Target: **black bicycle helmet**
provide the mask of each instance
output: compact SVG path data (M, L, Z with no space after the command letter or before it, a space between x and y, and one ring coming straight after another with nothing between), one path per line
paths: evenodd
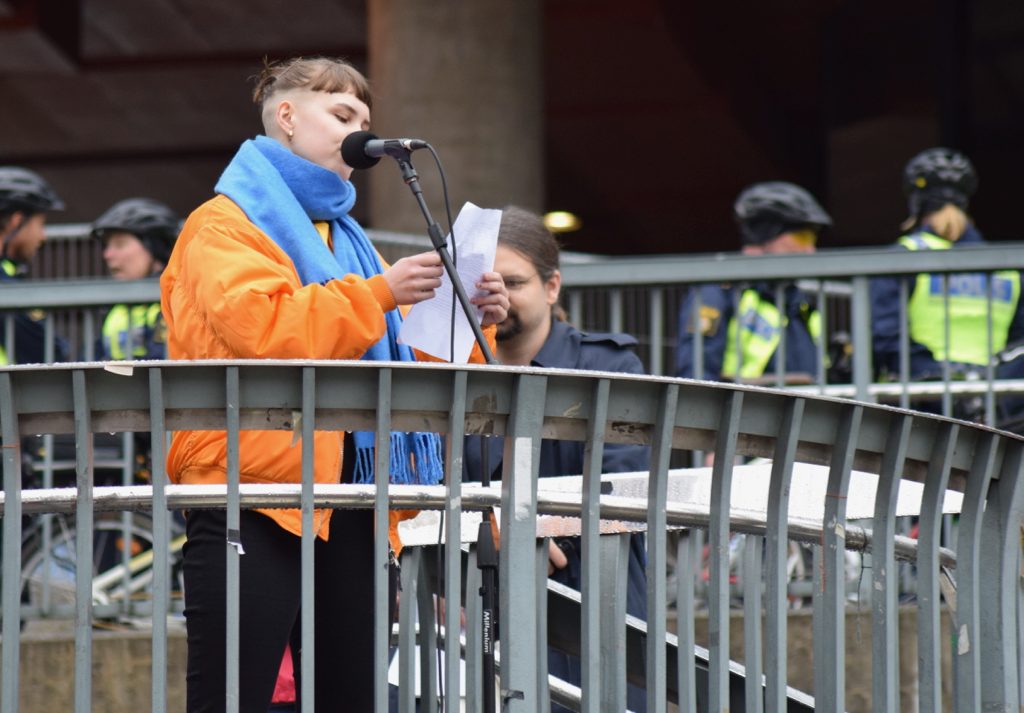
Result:
M131 198L117 202L93 223L90 236L102 242L113 232L126 232L136 236L157 261L166 264L179 231L180 219L168 206L149 198Z
M973 165L966 155L958 151L941 147L935 147L923 151L912 158L904 168L903 187L908 199L908 206L911 217L917 218L940 209L946 204L951 203L967 211L969 200L977 188L978 178Z
M810 227L818 229L832 225L832 219L808 191L789 182L773 181L754 184L740 193L734 204L734 215L739 225L744 244L756 245L765 243L788 231Z
M64 203L46 181L33 171L15 166L1 166L0 171L0 214L12 213L18 211L32 214L47 211L64 209Z

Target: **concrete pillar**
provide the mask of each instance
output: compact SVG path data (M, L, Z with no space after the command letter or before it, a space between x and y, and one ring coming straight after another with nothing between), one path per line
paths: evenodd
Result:
M537 211L543 208L542 114L543 110L542 61L542 14L539 0L432 0L368 0L369 76L373 93L372 130L381 137L410 137L428 140L439 153L448 180L453 218L466 200L482 207L500 207L511 202ZM370 172L370 227L425 235L425 223L411 193L401 179L395 162L386 158ZM416 152L413 162L433 217L447 233L440 177L427 150Z

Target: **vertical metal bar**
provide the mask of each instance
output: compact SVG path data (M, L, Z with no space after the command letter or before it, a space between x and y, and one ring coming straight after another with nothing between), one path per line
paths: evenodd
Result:
M765 671L766 675L765 706L766 713L785 713L787 705L787 625L788 603L787 595L788 519L790 488L793 466L805 405L805 399L794 398L787 401L775 447L768 497L765 575L767 579Z
M665 681L667 674L666 631L665 618L667 602L666 591L666 539L667 521L666 510L668 475L678 401L678 384L664 384L660 399L658 416L653 432L648 493L647 543L648 547L647 576L647 600L648 620L646 676L648 713L664 713L667 705Z
M951 369L950 361L951 337L950 303L949 284L949 273L943 273L941 277L943 296L944 324L944 356L942 363L943 392L942 397L942 414L946 416L952 416L952 396L950 391Z
M390 446L392 389L392 371L388 368L381 368L378 375L378 396L376 422L374 478L375 486L375 528L374 551L375 585L374 606L374 645L375 675L374 684L376 713L387 713L388 692L387 669L390 635L388 616L389 578L389 531L390 517L388 488L390 477Z
M423 713L438 713L438 692L437 688L438 674L437 656L438 648L435 609L435 601L423 560L421 559L418 575L419 581L416 592L417 610L420 669L420 701L419 710Z
M694 296L690 319L693 326L692 359L693 368L692 377L696 379L705 379L703 332L701 316L703 304L701 286L695 285L690 288ZM721 328L727 329L727 325L723 324ZM716 373L715 378L720 377Z
M846 500L853 458L856 447L863 410L863 406L857 405L845 409L834 443L824 506L823 529L823 591L821 626L814 641L816 672L819 665L824 674L821 689L817 677L815 681L815 706L826 713L840 713L845 710L845 552Z
M600 539L602 615L612 625L601 627L601 652L600 656L601 674L600 693L601 711L621 711L626 709L627 697L626 671L627 667L625 622L627 593L626 577L620 575L627 571L629 554L629 536L605 535Z
M764 709L764 690L762 684L762 650L761 623L762 613L761 580L762 548L765 538L748 534L745 538L745 549L743 563L745 681L745 713L761 713Z
M584 449L581 525L582 562L581 567L581 677L582 691L581 712L586 713L601 713L601 702L598 695L601 679L601 617L600 613L601 585L601 572L599 552L600 512L600 480L603 468L604 435L606 426L610 384L609 379L598 379L594 381L593 402Z
M421 565L421 547L404 549L402 553L401 584L402 595L399 602L399 707L400 713L415 713L415 704L416 604L418 600L418 590L420 583L419 573ZM376 699L375 707L379 707Z
M95 360L95 335L96 331L95 326L95 314L94 310L88 309L83 311L83 349L85 361L91 361Z
M44 334L44 361L49 364L55 362L55 337L54 318L52 313L47 313L44 318L44 324L43 328Z
M939 548L941 542L942 506L949 479L952 460L958 439L959 427L953 423L945 423L940 426L933 446L921 502L917 559L918 637L918 684L920 713L938 713L942 710L941 665L941 652L944 645L941 633L941 616Z
M894 414L882 462L875 499L874 524L871 552L873 588L871 598L873 616L872 621L872 708L878 713L888 713L899 709L898 592L898 579L894 551L894 540L896 533L896 503L913 417Z
M149 368L148 373L149 383L152 485L153 491L153 579L151 704L153 713L165 713L167 705L167 619L170 602L170 558L169 548L170 514L167 507L165 462L166 438L162 372L160 368Z
M662 375L664 371L663 346L664 322L664 309L663 288L653 287L649 291L649 330L650 350L649 373L653 375Z
M312 713L315 709L315 598L314 594L315 572L315 542L319 523L315 522L314 497L314 448L316 409L316 371L314 367L303 367L302 372L301 435L302 445L301 488L300 505L302 533L300 546L301 554L301 611L300 630L302 653L300 658L301 698L302 713Z
M906 279L901 278L898 283L899 289L899 377L901 386L900 397L900 407L905 408L910 408L910 401L908 384L910 376L909 337L908 308L908 288Z
M623 291L617 288L613 288L608 292L609 302L609 331L614 332L619 332L623 331Z
M462 655L459 641L460 623L460 610L459 604L462 588L461 550L462 478L464 453L467 374L464 370L453 373L452 399L445 452L446 459L445 546L444 553L445 569L444 573L445 609L445 674L446 710L452 710L458 698L461 685L459 663ZM472 595L467 588L467 599Z
M956 649L954 653L955 697L956 710L969 711L981 711L981 693L980 689L981 659L979 652L982 643L980 627L980 586L981 532L989 483L995 469L1000 443L996 433L987 433L980 436L964 493L957 545L957 629L955 633Z
M125 592L130 591L131 583L131 575L130 564L134 548L132 528L133 520L131 511L122 511L121 516L121 535L123 544L121 548L122 584ZM121 457L122 485L126 487L132 485L134 480L134 434L130 432L122 432L120 436L121 444ZM130 597L124 597L119 604L123 616L131 616L133 605Z
M1020 569L1022 508L1024 489L1021 485L1023 461L1021 444L1015 442L1007 445L1008 451L999 477L990 483L982 531L982 550L988 554L980 562L980 577L987 585L980 589L980 641L986 642L980 652L982 677L980 684L982 711L1020 711L1019 677L1019 655L1017 649L1017 633L1020 627L1017 606Z
M17 364L17 359L15 337L15 330L14 315L10 313L5 316L5 351L8 364Z
M870 315L869 280L864 276L856 276L851 280L853 291L852 297L851 332L853 363L853 379L857 401L870 401L869 386L872 380L871 336Z
M985 396L985 424L992 427L996 427L996 417L994 387L995 370L993 362L994 342L993 317L993 305L994 273L986 273L986 366L985 370L987 385Z
M904 593L911 593L916 591L916 574L912 566L901 563L896 565L897 580L896 585L897 593L899 598ZM914 526L916 517L901 517L896 519L895 524L895 534L900 535L911 536ZM866 562L870 564L870 554Z
M785 384L786 370L787 333L788 317L785 299L785 288L782 282L776 282L774 290L775 305L779 318L779 328L780 332L779 343L774 356L775 362L775 376L776 386L781 388Z
M694 570L699 569L698 542L694 532L689 529L679 530L677 546L676 571L677 595L677 664L678 686L678 708L681 713L697 713L696 681L694 656L695 644L694 617Z
M239 442L240 419L239 406L239 368L230 365L226 370L226 408L227 450L226 456L227 478L226 547L225 551L227 580L226 593L226 693L225 709L229 713L238 713L239 708L240 594L240 557L243 553L240 529L240 500L239 487L240 475Z
M729 709L729 603L730 599L729 576L729 534L731 485L743 397L743 391L728 391L721 409L712 475L710 508L709 547L710 573L708 603L709 679L708 679L710 711L724 711Z
M93 489L93 438L91 430L91 410L86 381L86 372L76 369L72 375L75 428L77 501L76 508L76 573L75 590L76 594L75 651L75 713L88 713L91 709L92 674L92 637Z
M583 304L582 295L579 290L572 290L569 294L569 313L571 323L581 327L583 323Z
M46 513L41 516L40 523L43 551L41 585L41 610L44 616L51 614L52 601L51 592L52 534L53 517L52 513ZM54 434L44 434L43 438L42 485L46 489L54 487Z
M820 393L824 393L828 366L827 362L826 345L828 340L827 297L825 286L825 279L820 279L818 288L816 309L820 319L820 335L816 341L817 381Z
M535 606L537 614L537 628L536 632L539 654L536 658L536 676L537 686L536 697L539 711L549 711L551 707L550 689L548 683L548 636L547 588L550 539L545 538L536 540L535 583Z
M824 662L820 662L817 657L817 647L819 641L823 641L826 635L825 630L825 603L824 549L822 545L812 545L811 549L812 553L812 649L815 653L815 659L813 667L813 686L815 694L815 701L818 705L819 691L825 691L827 678L834 672L826 668Z
M0 582L2 593L2 612L0 654L2 661L0 711L4 713L17 713L19 706L20 627L22 518L20 437L15 395L10 372L0 372L0 430L2 434L4 500L2 549L3 555L2 578Z
M533 574L537 512L536 485L539 469L541 435L547 382L544 376L523 374L517 376L514 387L512 408L509 417L509 432L504 442L502 473L501 540L499 559L500 630L502 634L501 679L502 710L511 713L523 713L538 710L535 658L547 654L538 647L536 639L536 613L533 607Z

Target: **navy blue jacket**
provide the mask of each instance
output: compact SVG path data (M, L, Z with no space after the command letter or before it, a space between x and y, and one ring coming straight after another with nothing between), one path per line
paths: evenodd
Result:
M873 278L870 282L870 292L874 366L876 373L899 374L899 339L900 333L899 310L899 284L901 279L907 283L908 301L915 287L916 275ZM909 344L910 379L937 377L942 374L942 364L936 361L928 348L911 340ZM1024 299L1019 299L1014 317L1007 334L1007 344L1011 345L1024 338ZM962 237L951 245L951 249L966 245L979 245L985 242L980 232L970 224ZM997 375L1004 378L1018 378L1022 369L1019 363L1010 363L999 368ZM914 232L931 232L927 225ZM896 243L894 250L907 250L904 246Z
M45 363L45 333L42 321L35 319L29 313L16 313L14 317L14 342L15 352L13 362L21 364ZM67 350L64 341L58 338L55 341L55 361L66 361ZM0 283L14 281L19 278L10 275L0 266ZM4 332L3 326L4 320L0 318L0 346L3 346ZM4 259L7 264L16 265L10 261Z
M679 313L675 374L680 377L722 380L721 372L728 339L728 328L735 315L735 309L743 290L736 285L705 284L697 288L689 290ZM791 284L784 289L784 307L788 320L785 332L786 374L803 373L816 377L818 373L818 349L808 330L807 319L815 307L812 297ZM694 333L699 327L703 333L704 375L694 375ZM775 288L766 282L750 286L759 292L765 300L774 303ZM699 325L693 325L692 311L698 288L701 300L702 312ZM776 370L774 353L765 369L765 374L772 374Z

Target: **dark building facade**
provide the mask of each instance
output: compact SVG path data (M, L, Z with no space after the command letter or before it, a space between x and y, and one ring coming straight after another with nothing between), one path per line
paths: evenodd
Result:
M905 214L899 178L905 160L928 145L947 144L968 152L982 177L972 212L987 237L1024 240L1015 208L1024 151L1024 8L1018 0L912 0L895 4L872 0L795 0L732 4L668 0L545 0L418 3L414 0L172 2L168 0L0 0L0 162L27 165L49 177L69 205L63 221L89 220L117 199L140 194L155 196L184 213L208 196L220 171L241 140L260 131L247 80L267 57L315 54L343 55L368 71L375 87L375 128L383 135L415 135L432 141L445 163L456 209L466 199L485 206L516 202L538 210L568 209L582 217L582 230L563 236L570 249L618 254L733 250L738 244L729 207L745 184L774 178L802 183L820 197L837 222L825 245L885 244L894 240ZM359 179L361 218L373 227L418 231L421 219L393 167L383 165ZM440 215L440 185L426 156L416 162L436 216Z

